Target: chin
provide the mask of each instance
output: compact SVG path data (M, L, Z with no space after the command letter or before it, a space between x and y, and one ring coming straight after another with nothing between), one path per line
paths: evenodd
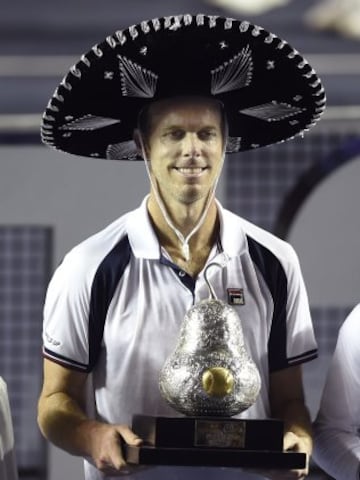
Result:
M199 201L204 200L207 198L209 192L208 190L205 192L197 190L198 191L188 192L187 193L182 195L180 193L179 198L179 200L184 204L185 204L189 205Z

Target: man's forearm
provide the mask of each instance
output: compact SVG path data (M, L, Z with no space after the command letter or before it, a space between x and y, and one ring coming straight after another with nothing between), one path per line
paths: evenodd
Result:
M73 455L82 456L91 456L91 439L93 431L100 425L99 422L90 419L76 402L64 393L55 393L47 397L39 399L38 412L38 424L44 436L53 444Z
M55 445L73 455L86 457L92 463L102 472L111 476L127 466L122 450L122 442L132 445L140 445L143 441L126 425L114 425L90 419L75 400L65 393L55 393L48 396L42 396L39 402L39 411L38 420L40 428L45 437Z

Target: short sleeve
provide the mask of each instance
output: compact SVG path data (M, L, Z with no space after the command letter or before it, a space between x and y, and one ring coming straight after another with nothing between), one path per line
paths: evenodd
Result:
M81 254L75 249L68 254L55 272L48 287L45 301L43 329L43 350L44 356L67 367L87 372L89 364L89 331L88 320L92 275L83 259Z

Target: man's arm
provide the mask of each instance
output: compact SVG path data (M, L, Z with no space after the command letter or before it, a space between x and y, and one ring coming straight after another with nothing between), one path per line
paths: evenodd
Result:
M284 438L284 450L292 450L299 452L306 453L309 461L313 446L311 420L308 410L305 404L302 377L302 372L301 365L297 365L275 372L270 375L270 379L269 394L272 417L282 419L285 425ZM308 474L308 464L305 469L296 471L294 478L300 477Z
M142 442L126 425L111 425L90 419L85 412L85 397L87 374L65 368L51 361L44 359L44 376L43 387L38 404L38 424L44 436L55 445L73 455L90 457L98 469L107 474L113 474L126 466L122 453L121 446L122 438L127 444L138 445Z

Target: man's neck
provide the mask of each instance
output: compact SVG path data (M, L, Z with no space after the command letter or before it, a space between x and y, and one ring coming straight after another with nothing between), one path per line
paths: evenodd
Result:
M192 275L196 275L202 269L205 264L212 247L216 241L219 231L219 224L216 203L214 199L211 202L205 218L199 228L191 237L189 241L190 253L190 258L187 262L183 254L181 241L166 221L156 200L151 195L148 202L148 211L160 243L167 251L175 263ZM204 206L201 207L193 205L180 205L176 212L167 212L173 224L181 233L185 238L195 228L199 221L204 210Z

